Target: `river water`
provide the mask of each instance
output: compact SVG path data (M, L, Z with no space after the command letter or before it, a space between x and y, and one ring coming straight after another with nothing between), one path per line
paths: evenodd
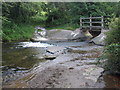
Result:
M24 76L24 74L28 73L31 69L37 66L37 64L42 63L40 62L45 62L48 60L38 58L38 56L40 57L44 56L45 52L46 54L46 49L47 47L62 46L66 47L73 46L81 46L81 47L85 45L87 45L87 43L85 42L58 42L60 43L56 42L44 43L36 42L13 42L9 43L3 43L2 46L2 64L1 68L2 68L3 81L3 85L15 80L23 76ZM119 75L115 76L117 75L109 75L107 74L102 77L104 82L106 86L104 87L112 88L116 87L120 87L120 77Z

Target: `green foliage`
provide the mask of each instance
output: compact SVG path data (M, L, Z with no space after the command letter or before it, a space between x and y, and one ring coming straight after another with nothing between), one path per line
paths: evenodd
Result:
M43 14L43 9L41 8L44 3L40 2L36 3L32 2L31 3L27 2L3 2L2 5L2 21L3 29L2 27L3 33L2 31L3 41L21 40L22 40L26 39L31 38L32 34L34 30L34 28L30 25L35 23L36 23L36 24L46 20L45 18L45 14Z
M112 22L109 24L111 29L107 34L107 36L105 40L106 41L106 45L105 49L104 56L108 59L105 65L106 65L105 68L113 73L120 73L120 25L119 27L120 23L120 19L119 18L115 18L113 22L113 19Z
M73 24L79 24L79 18L82 17L97 16L103 16L107 17L105 16L109 17L107 16L111 17L115 16L115 12L117 5L117 3L109 2L78 2L80 3L76 2L78 3L74 2L50 2L46 4L44 8L45 8L44 11L47 12L46 17L47 15L46 25L49 27L57 26L70 23ZM105 21L108 22L107 18L105 18Z
M46 26L48 27L57 26L69 23L69 18L70 14L69 16L69 10L68 12L67 6L65 2L50 2L46 4L44 8L44 11L48 13L47 14L46 17L47 15Z
M113 19L109 25L110 25L110 29L112 29L110 31L105 34L107 34L107 38L105 40L106 44L109 45L115 43L120 43L120 19L118 18L114 18L116 19Z
M2 6L2 10L3 16L4 17L8 20L17 23L42 23L44 22L48 27L57 26L70 23L75 24L79 24L79 19L80 17L97 16L114 16L115 14L115 12L120 12L116 9L119 4L118 4L114 2L78 2L80 3L72 2L38 2L3 2Z
M28 25L24 25L26 24L22 25L15 25L15 26L11 28L5 27L7 28L3 28L3 33L2 31L3 34L2 35L3 41L7 41L20 40L26 40L30 38L31 38L33 31L34 33L34 28L32 26Z
M42 15L44 19L44 16L41 12L43 11L41 7L42 7L42 3L40 2L36 3L32 2L31 3L27 2L3 2L2 7L2 13L3 15L2 16L6 18L10 21L17 23L31 23L32 21L31 20L33 19L30 19L36 16L36 18L38 18L38 14L42 19Z
M3 33L3 40L13 40L13 36L12 38L13 32L19 32L18 26L20 28L22 27L18 25L24 24L27 25L37 26L36 25L42 26L48 28L55 28L55 27L59 29L69 29L74 30L74 29L79 27L79 21L80 17L98 16L108 16L112 17L115 16L115 12L117 12L116 16L117 15L119 15L119 10L115 9L120 5L116 2L79 2L75 3L77 2L3 2L2 5L2 15ZM26 30L22 28L23 32L26 32ZM106 22L108 22L107 19ZM22 32L21 36L23 34ZM27 29L26 26L25 28ZM10 35L11 33L11 37ZM14 37L16 37L15 35Z
M105 68L113 73L120 73L120 44L111 44L107 46L106 45L105 52L105 56L106 56L108 60L107 60Z
M7 17L1 17L2 21L3 28L4 26L7 27L12 27L13 25L13 24L10 20L9 21Z

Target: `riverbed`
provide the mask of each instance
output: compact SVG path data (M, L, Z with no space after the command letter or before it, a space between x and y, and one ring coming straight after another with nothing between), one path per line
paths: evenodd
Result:
M83 79L84 81L86 80L78 76L81 75L86 74L85 72L80 69L83 67L88 67L88 65L93 68L96 67L97 62L96 62L98 57L99 57L101 53L100 50L104 47L91 44L89 44L86 42L50 42L46 43L36 42L12 42L10 43L3 43L2 52L2 64L1 69L2 67L3 81L3 87L10 87L14 88L15 85L13 85L14 82L14 84L22 81L26 81L26 79L22 79L22 78L27 77L27 83L18 85L20 88L25 87L29 88L30 86L33 88L81 88L91 87L100 88L119 88L120 86L120 77L115 75L108 74L102 75L102 73L96 82L92 87L92 83L87 83L91 85L86 85L86 83L81 83ZM55 56L55 58L44 58L47 52L48 48L57 49L60 51L58 48L62 49L63 51ZM39 79L43 81L41 82L37 81L37 78L45 78L43 79ZM42 74L37 74L40 72ZM86 81L86 82L90 82L88 81ZM77 84L80 83L80 85ZM80 78L78 79L75 78Z

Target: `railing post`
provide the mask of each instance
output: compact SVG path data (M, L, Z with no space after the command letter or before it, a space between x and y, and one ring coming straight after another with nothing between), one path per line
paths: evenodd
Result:
M92 17L90 15L90 31L92 28Z
M104 20L102 15L101 20L101 25L102 23L101 27L102 26L101 30L103 30L104 26Z
M82 18L80 18L80 27L82 30Z

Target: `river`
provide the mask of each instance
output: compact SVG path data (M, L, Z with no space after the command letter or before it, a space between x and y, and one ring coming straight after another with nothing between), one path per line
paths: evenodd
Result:
M39 64L40 63L41 63L49 61L46 59L42 59L38 57L43 57L46 52L46 48L51 47L57 46L68 47L72 47L70 46L77 47L75 46L83 47L89 44L85 43L87 42L50 42L46 43L34 42L12 42L10 43L3 43L2 46L2 64L1 68L2 68L3 85L5 85L11 82L16 80L21 77L23 77L27 72L28 74L31 70L35 70L32 68L36 68ZM105 85L105 87L110 88L116 88L120 87L120 77L117 75L106 74L101 77L102 79L102 81Z

